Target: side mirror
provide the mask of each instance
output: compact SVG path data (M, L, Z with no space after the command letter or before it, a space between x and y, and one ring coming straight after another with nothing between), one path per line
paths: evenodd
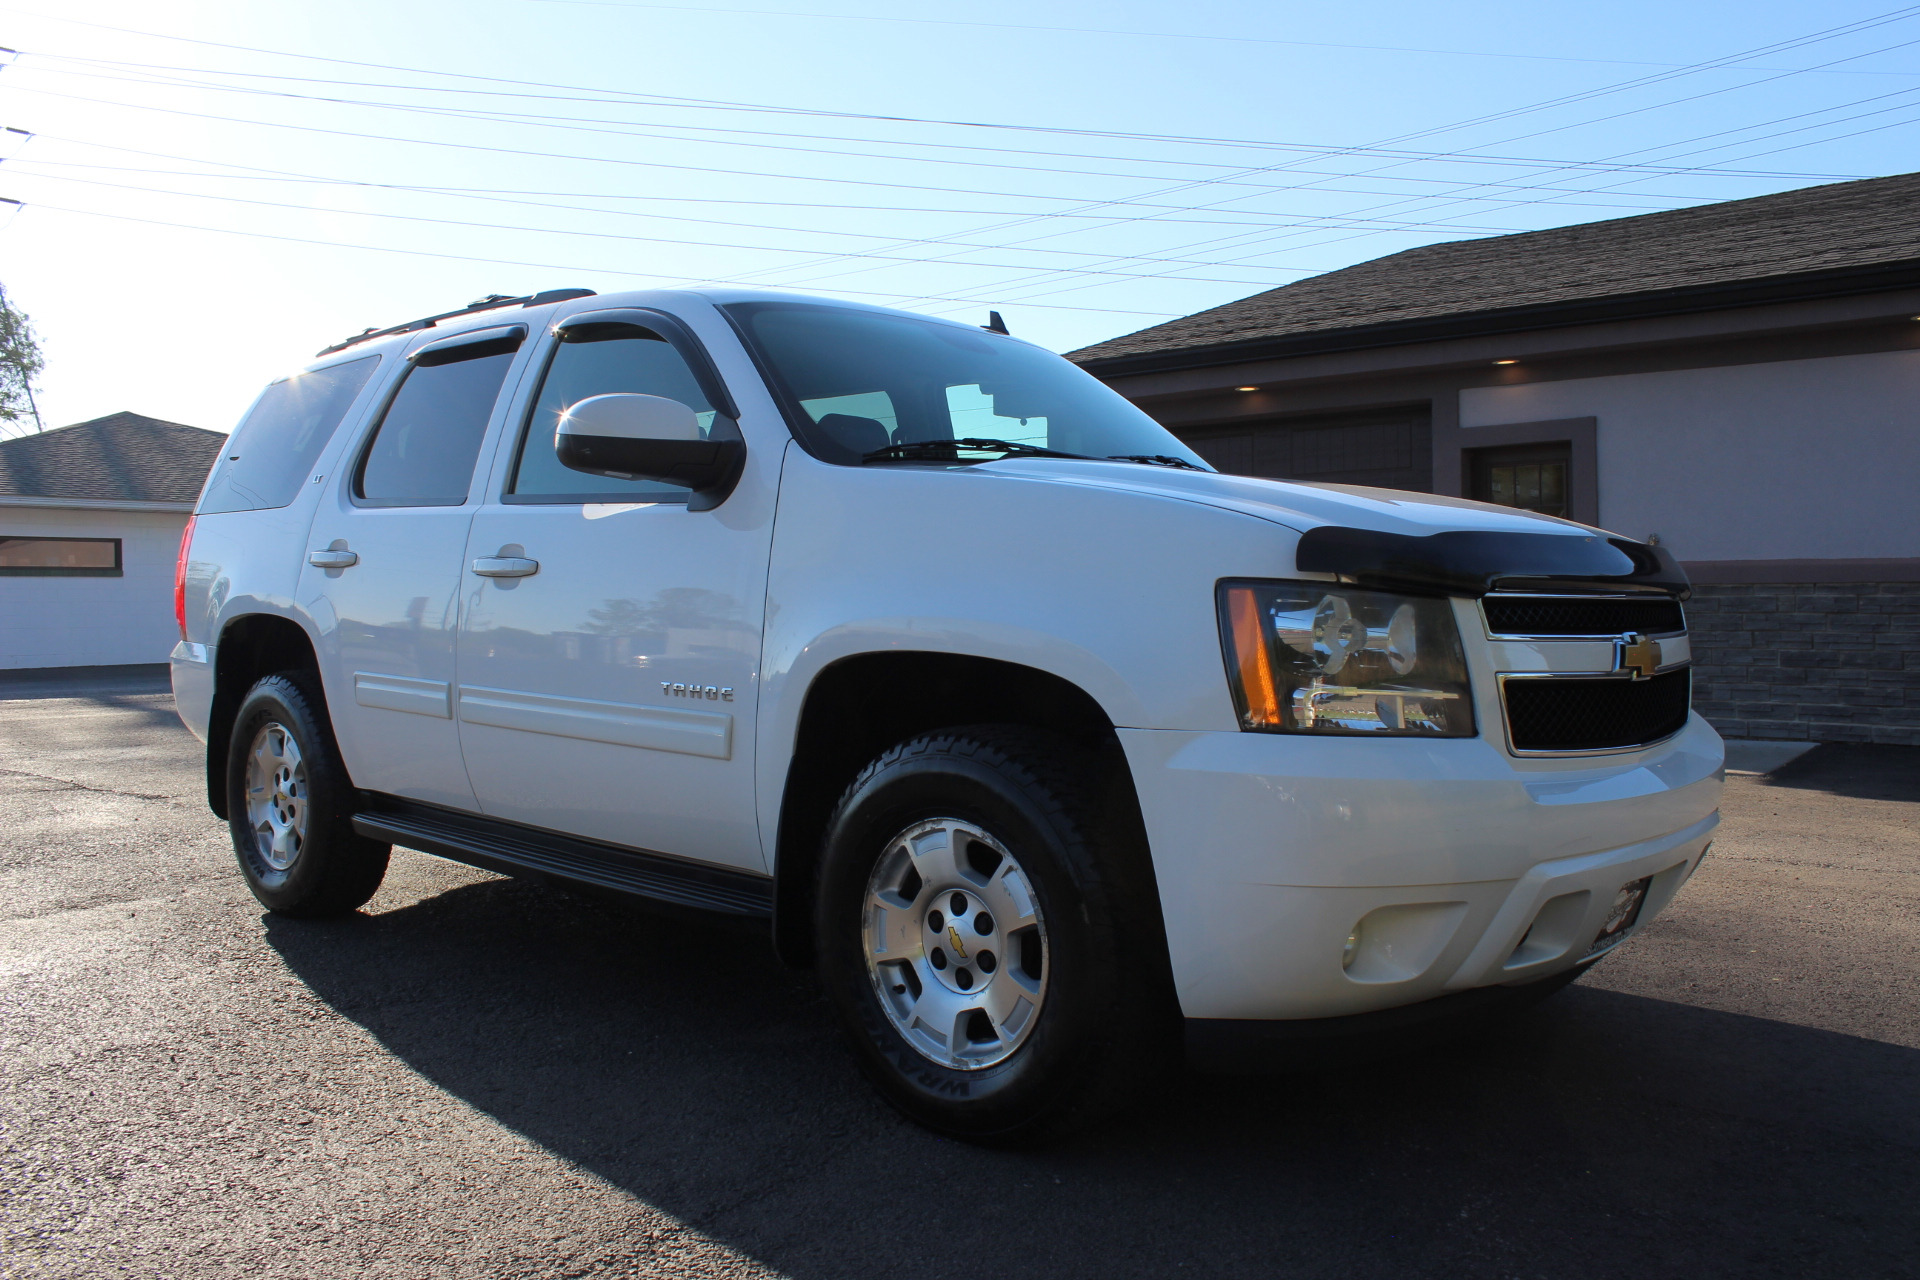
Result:
M576 471L626 480L645 479L684 486L694 491L689 510L707 510L723 501L736 482L745 459L745 447L730 419L716 419L714 438L702 437L694 409L673 399L637 393L611 393L588 398L571 405L560 418L555 435L556 456L563 465Z

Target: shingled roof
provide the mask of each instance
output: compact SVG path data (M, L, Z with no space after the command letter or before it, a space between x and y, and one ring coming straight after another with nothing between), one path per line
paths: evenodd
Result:
M1920 173L1802 188L1782 193L1532 232L1423 246L1316 276L1069 353L1069 358L1101 373L1210 363L1515 329L1805 296L1920 283Z
M227 438L224 434L122 411L90 421L0 442L0 497L23 497L192 504Z

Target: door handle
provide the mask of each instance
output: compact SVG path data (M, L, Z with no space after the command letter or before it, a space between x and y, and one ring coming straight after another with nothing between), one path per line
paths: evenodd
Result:
M521 557L498 556L477 558L472 561L471 569L474 574L490 578L519 578L533 575L538 572L539 564L537 560Z
M338 547L311 551L307 559L311 566L326 569L343 569L357 564L359 556L355 552Z

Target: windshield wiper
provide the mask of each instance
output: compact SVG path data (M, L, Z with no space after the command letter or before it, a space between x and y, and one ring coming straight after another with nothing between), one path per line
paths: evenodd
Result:
M993 438L964 438L960 439L935 439L894 443L866 453L862 457L862 463L892 460L913 460L925 458L956 458L961 450L994 451L1006 456L1041 457L1092 460L1088 456Z
M1156 465L1200 471L1205 469L1197 466L1185 459L1169 455L1108 455L1108 460L1119 460L1151 465Z

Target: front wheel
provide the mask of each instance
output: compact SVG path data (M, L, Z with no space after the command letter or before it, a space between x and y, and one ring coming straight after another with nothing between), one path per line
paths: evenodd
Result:
M353 789L324 720L303 685L287 675L273 675L258 681L242 702L233 725L227 775L229 824L237 859L250 890L263 906L282 915L316 917L349 913L370 900L383 881L391 846L358 836L351 827Z
M1129 797L1120 795L1114 767L1068 741L1018 728L987 726L926 735L893 748L867 767L840 801L826 836L815 933L821 976L868 1075L896 1108L929 1128L974 1141L1018 1144L1075 1126L1125 1105L1175 1059L1178 1026L1152 874Z

